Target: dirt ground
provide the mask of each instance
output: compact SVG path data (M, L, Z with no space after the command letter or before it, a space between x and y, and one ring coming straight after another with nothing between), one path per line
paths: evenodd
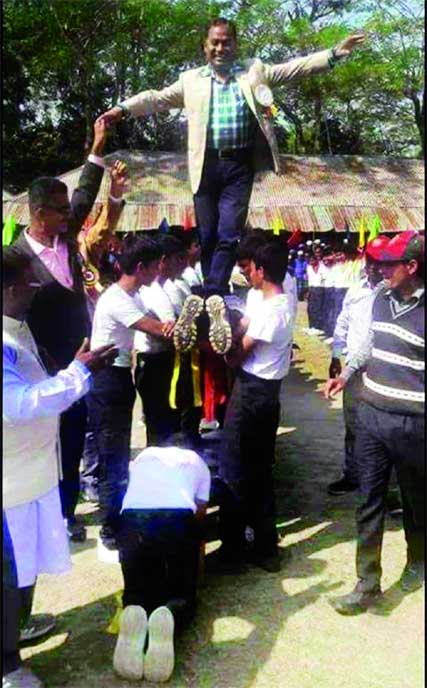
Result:
M325 486L339 475L343 448L342 399L327 403L319 394L329 365L329 347L316 337L308 337L301 332L306 323L305 304L300 304L295 340L300 347L286 383L283 413L277 441L276 488L283 567L279 574L269 574L254 568L242 576L215 577L207 575L200 591L198 616L193 626L178 640L176 668L168 686L199 688L420 688L424 683L424 590L404 596L396 584L405 562L405 544L400 520L387 519L383 550L383 577L384 601L378 610L354 617L341 617L331 607L327 599L351 590L355 583L354 496L328 497ZM57 616L57 629L49 639L24 650L23 655L48 688L62 686L69 688L117 688L131 685L113 675L112 656L116 637L105 631L116 608L115 595L122 587L120 566L98 561L96 543L98 528L96 511L83 503L78 510L86 514L89 525L87 542L72 545L73 571L60 577L40 576L36 591L34 612L54 612ZM137 422L141 410L136 406L132 443L135 450L144 446L144 430ZM208 544L208 552L220 545L214 540Z

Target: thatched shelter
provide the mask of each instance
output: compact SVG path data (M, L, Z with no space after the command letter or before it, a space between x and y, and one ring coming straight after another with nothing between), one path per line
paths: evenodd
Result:
M344 231L347 227L352 231L359 231L360 219L364 216L367 220L375 214L379 214L383 232L394 232L409 229L424 230L424 166L421 160L342 156L300 157L294 156L282 156L282 176L271 172L259 174L256 178L251 199L248 220L250 225L269 229L278 217L287 231L299 229L306 232ZM184 153L119 151L105 158L110 166L116 158L128 163L132 185L131 191L126 195L126 205L118 226L118 231L134 231L157 227L164 216L170 224L182 224L185 217L196 224L188 178L186 157ZM20 225L29 222L27 194L23 193L10 199L3 198L3 217L13 214ZM60 176L71 192L78 183L81 167ZM109 175L105 175L95 205L101 204L107 198L109 187Z

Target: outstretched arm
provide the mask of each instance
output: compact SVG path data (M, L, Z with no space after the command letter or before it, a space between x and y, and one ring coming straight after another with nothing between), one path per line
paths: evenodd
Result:
M266 75L270 85L275 86L310 75L324 72L333 67L336 62L345 57L351 54L353 50L361 45L365 40L365 34L355 34L349 36L341 42L333 49L320 51L307 56L290 60L285 63L276 65L266 65Z
M184 96L181 78L172 85L160 90L146 90L130 98L125 100L118 105L105 112L101 116L107 127L120 121L128 113L135 117L147 115L157 112L184 107Z

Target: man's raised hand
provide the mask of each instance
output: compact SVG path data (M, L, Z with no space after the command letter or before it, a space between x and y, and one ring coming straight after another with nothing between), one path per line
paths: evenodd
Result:
M358 34L352 34L346 38L335 47L335 53L338 58L345 57L349 55L353 50L358 47L365 42L366 38L365 34L360 33Z
M106 127L109 127L114 124L118 122L122 119L123 114L123 110L116 106L107 111L101 115L99 119L102 119L104 122Z
M103 150L105 144L107 132L106 131L106 126L103 120L99 116L94 124L94 138L91 150L92 155L102 156Z
M111 195L116 198L120 198L127 189L128 182L129 180L127 167L125 163L117 159L114 164L110 171L111 181Z

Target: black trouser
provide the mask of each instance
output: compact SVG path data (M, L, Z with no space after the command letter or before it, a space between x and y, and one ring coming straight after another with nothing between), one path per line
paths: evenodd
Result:
M308 294L307 311L309 326L310 328L323 329L322 313L323 309L323 301L324 291L322 287L309 287Z
M246 221L254 174L250 161L250 152L241 161L225 160L218 160L210 156L207 150L200 186L194 197L194 202L201 241L201 263L204 280L204 287L206 292L225 294L229 292L229 281L235 261L236 248Z
M334 332L335 320L335 291L334 287L324 287L323 302L323 326L319 329L323 330L327 337L332 337Z
M19 650L20 629L26 624L31 613L34 590L34 585L22 588L17 588L17 574L12 542L4 512L3 513L3 578L2 582L3 590L3 640L2 649L3 665L2 674L6 675L18 669L22 665Z
M86 436L85 437L82 461L83 469L81 473L81 486L82 490L90 490L96 494L97 494L99 478L99 471L100 469L98 452L95 433L88 422Z
M338 317L341 312L344 299L346 294L348 290L347 288L342 288L334 287L334 303L333 326L334 331L336 323Z
M201 529L192 511L188 509L126 509L122 512L120 529L117 539L124 582L123 607L130 605L141 605L149 614L158 607L180 599L185 601L185 605L179 608L179 621L189 620L195 612L197 575L201 537ZM172 603L170 608L174 615L177 613Z
M224 425L224 437L221 447L218 473L223 483L223 492L220 503L219 525L224 554L234 558L242 555L245 545L245 526L252 525L254 532L254 548L256 556L265 557L277 554L276 516L272 470L274 459L275 441L280 412L279 395L281 381L277 380L265 380L239 370L236 377L227 409Z
M168 443L174 433L182 431L186 440L192 445L197 445L201 409L193 406L193 384L191 370L191 353L184 353L180 354L180 372L176 390L176 410L170 407L169 399L174 365L175 351L168 351L154 354L137 353L137 365L135 373L135 383L142 400L147 433L147 446L160 446Z
M99 484L99 502L103 525L115 530L119 521L119 515L123 498L128 484L128 466L130 458L130 445L132 418L132 411L136 395L130 369L113 366L98 373L94 377L92 389L88 395L88 403L90 419L90 424L95 434L100 465Z
M68 410L61 414L60 419L60 430L62 477L59 484L62 511L64 518L73 519L78 500L80 489L80 482L79 467L83 452L87 419L87 408L85 399L83 398L73 404Z
M356 515L358 537L356 562L357 574L365 590L371 590L380 584L381 572L381 553L386 505L386 495L392 466L395 466L402 498L403 516L403 523L407 545L407 559L409 563L423 563L425 554L425 465L424 416L402 415L382 411L367 403L361 402L358 408L356 424L355 455L358 467L359 479L359 500Z
M304 301L306 288L306 279L297 277L296 280L297 293L297 297L300 302Z
M156 353L138 353L135 374L135 384L142 401L144 415L146 427L147 446L160 446L165 444L178 429L179 425L177 414L170 408L169 401L170 388L173 371L175 351L174 350Z
M348 481L356 486L358 485L358 477L357 464L354 455L354 448L356 428L356 418L357 408L360 401L363 388L362 371L356 371L348 380L343 392L343 411L345 426L345 448L344 459L342 469L343 474Z

